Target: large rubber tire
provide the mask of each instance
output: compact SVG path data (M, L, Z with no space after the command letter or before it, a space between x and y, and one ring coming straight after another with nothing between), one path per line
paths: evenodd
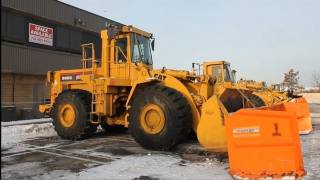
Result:
M159 150L167 150L171 149L176 145L186 139L190 133L192 126L193 118L190 106L188 102L182 94L175 90L170 88L159 85L151 85L147 86L141 87L137 89L131 102L131 107L129 110L129 130L132 135L137 142L144 147L148 149ZM151 134L145 131L142 127L140 119L140 116L145 106L152 104L159 106L162 110L165 118L164 126L160 132L155 134Z
M66 91L59 95L56 99L55 103L53 104L53 108L51 112L51 116L53 120L53 125L56 131L59 136L65 139L76 140L84 138L89 136L93 134L96 130L97 126L90 123L89 118L89 113L91 108L90 104L91 102L91 98L90 94L84 91ZM74 109L75 113L75 119L73 123L70 127L66 127L62 124L60 115L61 107L66 105L70 105Z
M266 103L258 96L254 94L251 94L248 98L252 104L253 103L255 106L256 107L261 107L266 105Z

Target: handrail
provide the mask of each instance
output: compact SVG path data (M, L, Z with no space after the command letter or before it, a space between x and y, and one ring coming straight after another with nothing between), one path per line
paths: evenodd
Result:
M87 68L88 68L87 66L87 62L91 61L92 76L94 76L91 78L94 78L95 72L96 74L97 64L96 65L97 60L95 58L95 51L94 44L92 43L86 43L88 44L84 44L80 45L82 49L82 57L81 61L82 63L83 75L84 75ZM91 50L91 57L87 57L87 51L88 49Z

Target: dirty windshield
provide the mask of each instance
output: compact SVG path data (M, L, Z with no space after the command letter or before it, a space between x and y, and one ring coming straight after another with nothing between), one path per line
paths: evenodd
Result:
M142 61L144 64L151 65L153 64L152 59L151 48L150 43L150 39L141 35L133 34L131 39L132 41L132 43L131 43L133 47L132 48L133 52L132 57L133 62L137 62Z

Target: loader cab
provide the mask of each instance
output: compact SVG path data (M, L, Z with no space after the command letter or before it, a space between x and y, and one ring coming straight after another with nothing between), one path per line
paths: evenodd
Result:
M111 59L114 59L114 63L132 63L136 65L137 63L141 63L148 66L153 66L152 55L153 46L152 46L154 39L151 34L141 30L132 26L123 26L119 31L116 36L110 38L111 40L111 47L113 47L111 50Z
M230 69L230 63L229 63L225 61L214 61L212 62L204 62L203 67L204 71L204 75L205 74L211 75L216 79L217 83L235 83L235 71Z
M152 46L154 39L152 36L152 34L139 29L132 26L123 26L119 27L115 26L116 27L110 27L106 30L102 31L101 34L103 49L102 53L105 53L105 55L102 54L102 63L104 67L102 72L105 72L107 78L108 77L115 78L125 80L126 84L130 84L129 81L137 79L139 73L139 69L143 68L151 70L153 67L152 54L153 46Z
M111 43L114 48L113 50L114 58L113 56L114 62L115 63L132 63L136 64L138 63L142 63L149 66L149 65L153 65L152 56L151 39L140 34L134 33L127 33L129 34L121 35L117 36Z
M281 85L279 84L273 84L268 88L274 91L281 92Z

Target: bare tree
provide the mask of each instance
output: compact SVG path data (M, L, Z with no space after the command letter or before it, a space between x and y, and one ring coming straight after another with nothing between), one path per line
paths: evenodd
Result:
M314 71L312 74L312 81L315 87L317 87L320 92L320 71L318 70L319 71Z
M292 92L298 90L299 88L298 82L299 78L299 72L294 70L295 69L291 69L286 73L284 73L284 79L282 84L287 90Z

